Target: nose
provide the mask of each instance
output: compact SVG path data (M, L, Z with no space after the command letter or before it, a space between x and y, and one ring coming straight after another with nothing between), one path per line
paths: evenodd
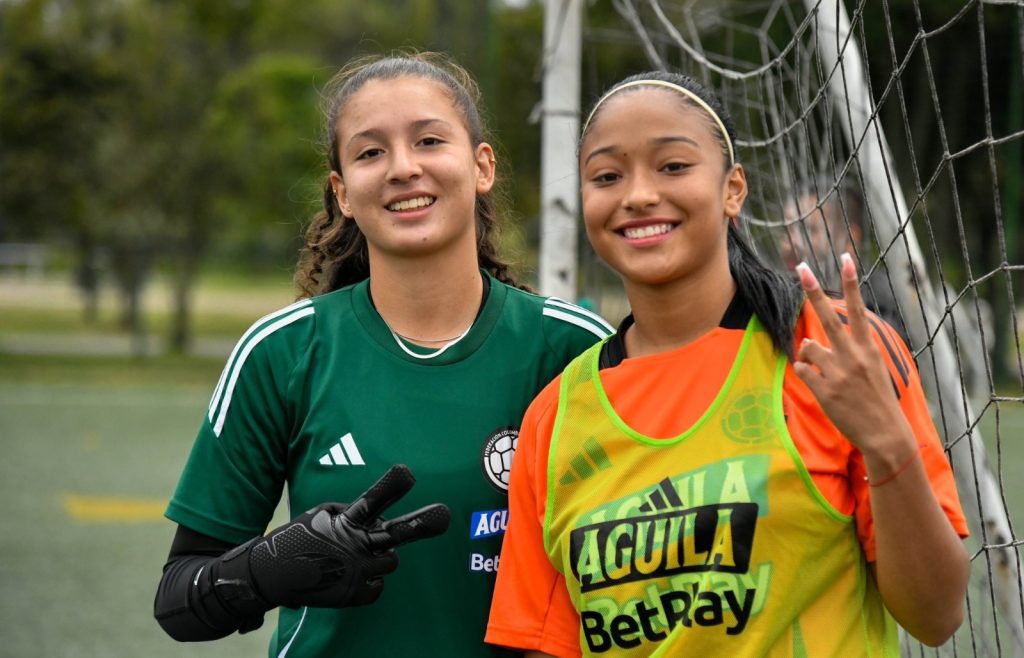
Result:
M622 202L624 209L634 211L638 211L657 204L660 200L660 194L654 180L647 172L639 171L633 173L629 178L627 190Z
M391 149L389 161L389 166L387 174L389 182L404 182L416 178L422 173L422 169L414 151L408 147L398 146Z

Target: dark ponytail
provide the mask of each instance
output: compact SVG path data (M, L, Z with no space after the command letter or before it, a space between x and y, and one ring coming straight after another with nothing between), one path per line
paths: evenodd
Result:
M729 222L727 239L730 272L737 286L738 292L761 322L770 336L776 349L784 353L792 360L794 356L794 333L797 317L803 301L803 294L799 286L788 277L767 266L749 246L733 223Z

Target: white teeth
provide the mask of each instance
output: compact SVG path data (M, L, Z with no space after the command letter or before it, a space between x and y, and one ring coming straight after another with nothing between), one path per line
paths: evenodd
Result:
M650 237L666 233L672 230L673 226L670 224L659 224L635 228L628 228L623 230L624 236L629 239L638 239Z
M431 205L435 200L435 198L431 196L422 196L414 198L400 201L388 205L386 209L393 211L401 211L415 209Z

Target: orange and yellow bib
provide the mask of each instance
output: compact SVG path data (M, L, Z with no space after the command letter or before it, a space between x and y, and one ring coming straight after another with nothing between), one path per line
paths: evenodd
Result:
M584 353L563 372L558 410L549 455L545 548L553 564L563 574L581 621L580 642L586 656L898 656L897 628L881 601L858 543L851 518L836 511L818 493L788 433L782 411L782 381L785 363L755 318L751 322L726 381L708 409L693 426L675 438L651 438L634 431L622 421L603 390L598 369L600 344Z

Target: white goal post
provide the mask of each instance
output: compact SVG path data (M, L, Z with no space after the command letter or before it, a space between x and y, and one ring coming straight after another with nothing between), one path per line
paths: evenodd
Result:
M843 73L829 77L829 90L834 102L847 111L848 120L841 122L848 143L856 144L854 162L864 183L867 206L880 243L895 246L882 257L893 281L893 289L914 344L931 346L917 358L924 386L930 400L944 400L944 422L937 424L940 432L945 431L958 488L973 533L979 535L992 563L991 585L996 603L1020 654L1024 655L1024 622L1022 599L1021 565L998 484L988 464L986 451L971 403L960 376L957 353L941 321L947 312L930 280L923 255L912 227L905 199L897 191L903 189L891 164L893 160L864 78L864 70L845 8L840 1L828 6L820 0L805 0L809 13L817 13L820 54L827 69Z

